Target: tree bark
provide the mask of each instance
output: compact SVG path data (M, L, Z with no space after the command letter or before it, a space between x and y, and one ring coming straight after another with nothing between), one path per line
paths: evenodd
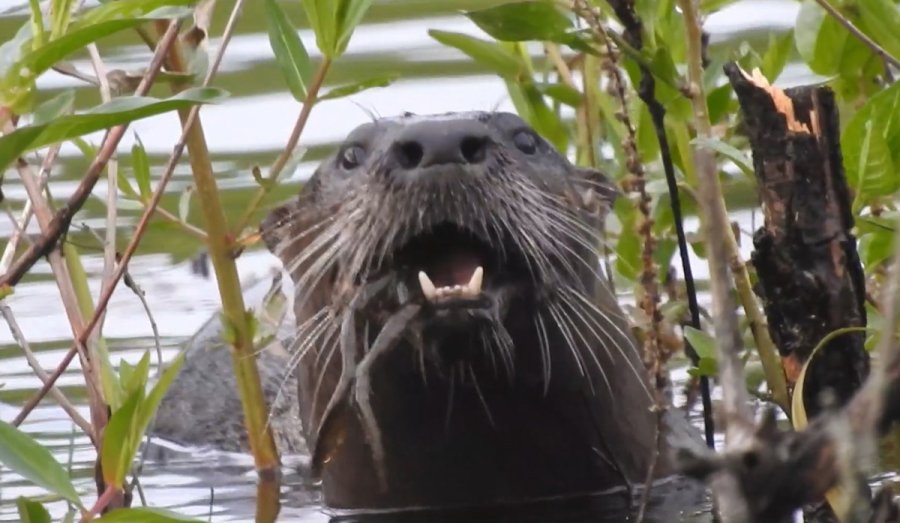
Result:
M843 169L839 138L840 127L833 92L826 86L804 86L783 90L771 87L761 75L749 76L734 63L724 67L738 98L753 152L753 160L765 222L754 236L755 251L751 258L758 275L757 292L764 301L770 333L780 352L789 386L793 387L816 346L830 333L846 327L866 327L864 274L857 252L849 192ZM869 358L864 346L865 332L857 331L836 336L819 349L809 364L802 393L808 416L812 419L828 401L843 406L860 387L869 372Z

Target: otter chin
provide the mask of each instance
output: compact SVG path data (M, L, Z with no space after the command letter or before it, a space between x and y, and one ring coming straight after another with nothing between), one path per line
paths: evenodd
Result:
M296 328L289 366L297 377L299 410L315 473L321 474L325 503L334 508L367 509L439 508L485 506L581 496L644 481L654 460L659 474L668 472L668 453L657 447L657 420L648 381L626 319L599 267L603 223L616 190L600 172L574 166L515 114L476 112L426 116L406 115L372 121L351 132L337 152L323 162L295 200L274 210L260 227L267 245L282 261L293 281Z

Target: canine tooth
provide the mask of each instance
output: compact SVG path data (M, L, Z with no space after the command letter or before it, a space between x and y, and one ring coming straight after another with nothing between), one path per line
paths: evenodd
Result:
M473 272L471 277L466 287L467 292L473 296L477 296L481 292L483 280L484 271L482 267L478 266Z
M433 300L437 295L437 290L432 282L428 276L424 271L419 271L418 275L418 279L423 293L428 300Z

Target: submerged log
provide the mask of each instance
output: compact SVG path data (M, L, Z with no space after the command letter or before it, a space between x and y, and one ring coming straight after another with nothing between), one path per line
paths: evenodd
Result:
M816 346L830 333L846 327L866 327L864 272L857 253L850 199L841 157L838 114L831 89L820 85L781 89L771 87L762 75L749 76L734 63L724 67L739 100L753 153L753 160L765 221L754 237L755 250L751 258L759 278L758 292L763 300L770 333L780 352L789 386L793 386ZM837 405L844 405L859 388L869 372L869 357L864 347L865 333L856 331L834 337L817 351L806 373L803 400L810 418L819 413L824 401L836 400Z

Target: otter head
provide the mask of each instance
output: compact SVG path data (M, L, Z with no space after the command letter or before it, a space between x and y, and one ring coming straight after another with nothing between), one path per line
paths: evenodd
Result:
M300 410L316 459L325 463L325 497L338 506L395 506L399 504L464 503L556 494L615 483L640 460L617 448L602 432L646 428L651 442L649 399L627 326L598 267L602 220L616 191L598 171L577 168L514 114L483 112L381 119L358 127L312 176L296 200L273 211L261 227L268 247L281 258L294 281L298 336L295 360L299 370ZM544 454L552 470L575 477L568 482L551 472L548 486L534 480L526 485L517 470L530 454ZM629 394L641 421L598 419L617 415L613 391ZM533 431L535 440L498 445L496 430ZM338 431L324 430L354 399L362 421L345 416ZM495 477L486 460L509 462L503 477ZM466 477L466 488L440 489L436 483ZM635 443L639 450L649 455L647 444Z

